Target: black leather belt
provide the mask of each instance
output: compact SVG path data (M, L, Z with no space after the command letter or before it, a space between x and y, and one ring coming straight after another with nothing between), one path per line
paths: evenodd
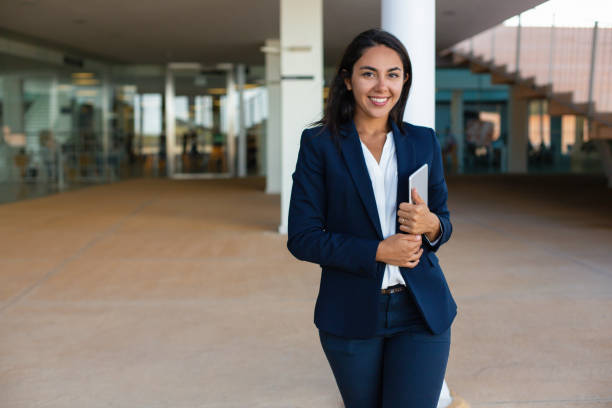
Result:
M383 289L381 289L381 294L389 294L406 291L407 290L405 285L398 285L400 284Z

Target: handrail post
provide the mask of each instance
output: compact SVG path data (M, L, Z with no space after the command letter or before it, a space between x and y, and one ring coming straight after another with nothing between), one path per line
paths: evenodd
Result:
M520 64L520 56L521 34L521 14L519 14L518 17L518 22L516 40L516 46L515 65L516 79L518 80L520 76L519 70Z
M491 54L490 58L492 65L494 65L495 53L495 33L496 27L493 27L491 30Z
M592 126L592 119L594 112L593 94L594 82L594 75L596 56L597 41L598 23L596 20L593 27L592 44L591 54L590 69L589 79L588 98L588 112L587 116L589 121L589 135L591 134Z
M553 20L552 22L550 35L549 60L548 79L547 83L552 86L553 80L552 76L553 66L553 62L555 46L555 16L553 13Z

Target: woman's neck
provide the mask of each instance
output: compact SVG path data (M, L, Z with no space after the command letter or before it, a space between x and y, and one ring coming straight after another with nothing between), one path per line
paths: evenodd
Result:
M368 138L374 136L385 135L389 132L388 125L388 117L378 118L365 117L357 113L354 117L355 126L361 138Z

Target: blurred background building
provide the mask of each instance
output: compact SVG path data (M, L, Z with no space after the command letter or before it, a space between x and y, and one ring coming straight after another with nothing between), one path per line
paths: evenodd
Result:
M417 2L315 1L300 2L288 0L259 2L235 1L231 7L224 3L179 1L171 4L155 0L144 4L109 1L102 7L89 2L2 1L0 14L0 203L47 194L81 186L138 177L164 177L179 178L267 176L267 192L288 194L300 129L319 118L329 83L343 48L358 31L377 26L394 31L393 22L383 14L389 9L407 25L435 28L435 121L412 115L412 122L436 127L448 174L491 173L605 173L612 184L610 145L612 134L612 25L586 17L567 20L559 10L562 1L521 0L513 2L437 0L429 21L414 17L423 6ZM419 65L424 59L408 48ZM401 14L406 4L416 12Z

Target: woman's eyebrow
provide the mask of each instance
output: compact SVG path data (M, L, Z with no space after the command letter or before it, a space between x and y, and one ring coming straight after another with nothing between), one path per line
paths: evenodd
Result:
M371 70L376 72L379 71L375 68L371 66L362 66L358 68L361 70ZM401 68L399 67L395 67L388 69L387 72L395 71L397 70L401 70Z

